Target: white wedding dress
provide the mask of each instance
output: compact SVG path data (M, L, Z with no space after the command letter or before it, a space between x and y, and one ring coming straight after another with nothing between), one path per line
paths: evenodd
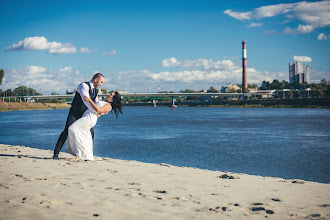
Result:
M93 141L90 129L96 125L98 117L96 112L88 109L84 113L82 117L69 126L68 130L68 134L65 151L75 156L79 156L81 158L85 160L94 160L93 151ZM100 108L109 103L102 101L97 102L97 107Z

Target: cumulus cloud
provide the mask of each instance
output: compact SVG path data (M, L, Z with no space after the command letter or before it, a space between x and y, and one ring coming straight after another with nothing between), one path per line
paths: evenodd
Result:
M113 56L117 54L117 51L113 49L112 51L107 51L103 52L103 55L106 56Z
M93 52L88 48L83 47L83 48L80 49L80 52L83 53L88 53Z
M83 46L80 50L81 53L91 53L96 52L96 49L91 49L84 47Z
M225 10L224 13L225 14L227 14L232 17L238 20L250 20L252 17L252 12L242 12L242 13L231 11L233 10L227 9L229 10Z
M48 53L53 54L63 54L74 53L77 51L75 47L72 44L68 43L63 44L59 42L53 41L54 42L49 42L44 36L38 37L40 36L37 36L33 37L28 37L21 41L6 48L6 51L13 51L34 50L48 50Z
M299 24L297 28L293 29L292 29L288 27L283 30L283 33L288 34L295 34L310 33L314 30L314 27L310 25L301 25Z
M231 69L234 65L234 63L230 60L217 61L213 61L212 59L207 60L207 59L190 60L180 61L176 60L176 58L170 58L168 59L164 59L160 64L164 67L171 67L190 68L200 68L204 70L222 70Z
M327 37L324 33L320 33L317 38L319 40L328 40L330 37L330 33Z
M34 89L38 92L41 90L43 94L49 94L52 92L58 92L63 95L67 89L73 90L82 82L89 80L92 76L80 76L79 71L74 69L70 66L63 67L56 70L50 70L44 67L40 66L27 66L21 70L12 69L14 70L6 70L6 89L10 88L14 89L18 86L23 85Z
M262 26L262 23L252 23L247 26L248 27L255 27Z
M310 57L306 56L295 56L292 58L296 61L307 62L312 62L312 59Z
M164 67L168 67L191 68L195 68L194 70L170 71L164 71L156 73L152 72L148 73L148 78L156 82L160 82L174 84L185 85L183 84L198 85L208 85L208 86L217 84L222 85L226 85L230 83L241 83L242 71L241 63L236 64L230 60L222 60L216 61L204 59L192 60L188 60L180 61L173 57L168 59L164 59L160 64ZM248 68L247 71L248 79L250 84L256 83L259 84L264 80L271 80L285 75L285 73L262 72L257 70L253 68Z
M290 19L296 19L304 23L300 24L296 28L292 28L288 27L283 30L283 33L288 34L295 34L310 33L317 28L330 26L329 0L323 0L325 1L310 2L304 1L295 3L285 4L278 4L274 5L264 6L257 8L252 11L244 12L235 12L231 10L225 10L224 13L238 20L246 20L261 19L269 17L273 17L285 14L288 19L284 23L290 22Z
M48 70L46 68L39 66L27 66L25 69L27 74L31 74L31 75L33 74L37 74L44 73Z

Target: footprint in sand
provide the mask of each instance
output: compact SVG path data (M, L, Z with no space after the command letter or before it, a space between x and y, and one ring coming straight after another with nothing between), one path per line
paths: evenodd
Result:
M214 208L209 208L209 211L212 211L216 213L223 212L228 212L232 210L228 209L229 208L224 206L222 207L218 206Z
M128 185L138 185L136 186L142 185L140 183L136 183L132 182L134 183L128 183Z
M251 211L256 212L260 211L264 211L268 214L274 214L274 211L270 210L271 209L266 210L264 207L260 206L255 206L257 207L253 207L252 206ZM261 204L262 206L262 203L254 203L257 204Z
M158 193L166 194L168 192L164 190L156 190L153 192Z
M39 203L39 204L43 205L47 205L54 204L54 205L58 204L62 204L64 202L57 200L50 201L48 200L44 200Z

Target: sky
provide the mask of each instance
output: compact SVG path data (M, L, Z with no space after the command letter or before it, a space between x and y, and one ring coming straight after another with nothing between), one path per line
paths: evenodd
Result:
M157 92L159 86L161 91L178 91L187 89L202 90L212 86L218 89L231 83L242 84L242 41L246 41L247 53L247 79L249 84L260 84L264 81L271 81L275 79L289 81L289 62L302 61L304 66L310 65L311 73L311 82L318 83L324 78L330 81L330 1L261 0L195 0L111 1L64 0L50 1L36 1L0 0L0 32L0 69L5 69L5 79L1 89L15 89L22 84L44 94L55 92L63 95L67 89L72 91L82 82L89 81L95 73L100 72L105 76L104 89L134 92Z

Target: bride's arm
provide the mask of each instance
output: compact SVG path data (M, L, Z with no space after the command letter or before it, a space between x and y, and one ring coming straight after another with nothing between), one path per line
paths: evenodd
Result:
M85 96L84 99L85 101L89 102L96 112L96 113L101 114L101 113L105 113L109 112L111 108L110 104L107 104L100 108L99 109L96 105L89 97Z

